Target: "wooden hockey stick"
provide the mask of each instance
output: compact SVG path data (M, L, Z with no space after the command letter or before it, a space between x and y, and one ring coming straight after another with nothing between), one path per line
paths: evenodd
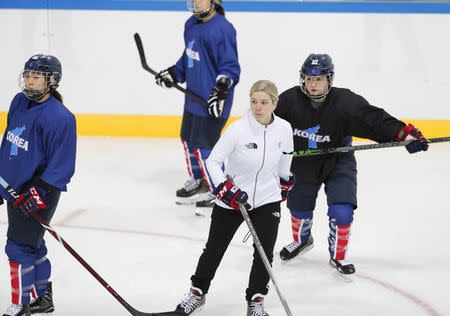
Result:
M147 63L145 54L142 41L139 34L135 32L134 37L136 43L140 58L142 66L145 70L149 72L155 76L159 73L149 67ZM172 86L186 95L201 105L208 107L208 102L201 97L194 93L190 91L185 89L176 83L174 82Z
M324 149L311 149L295 151L293 153L293 157L305 157L319 155L329 154L343 152L347 152L361 150L376 149L394 147L405 146L409 144L415 140L407 140L409 141L394 142L380 143L360 145L344 147L340 147ZM450 137L441 137L439 138L432 138L428 139L428 143L432 144L442 142L450 142Z
M287 316L292 316L292 313L285 298L281 292L276 281L269 261L261 243L255 229L253 225L246 209L244 205L239 204L239 208L242 215L248 227L253 239L256 248L259 253L261 258L268 273L276 290L280 300L284 308ZM233 183L231 176L227 175L228 180Z
M149 313L141 312L137 310L128 304L126 300L121 297L90 265L46 222L43 218L36 213L29 213L34 219L56 239L65 249L69 251L76 260L86 269L90 272L92 276L102 284L104 288L108 290L114 298L120 302L127 310L131 315L136 316L160 316L179 315L173 312L163 313ZM19 197L19 195L0 175L0 185L15 199Z

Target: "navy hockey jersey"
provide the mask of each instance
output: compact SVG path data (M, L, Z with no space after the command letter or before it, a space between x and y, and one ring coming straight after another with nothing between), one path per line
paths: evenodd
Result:
M52 96L47 100L40 104L28 100L23 93L17 93L12 102L8 114L7 127L3 137L0 149L0 174L16 191L20 192L23 185L35 176L39 176L44 181L62 191L66 191L66 186L74 173L75 167L76 145L76 123L74 115L60 102ZM0 186L0 195L7 200L12 200L11 196Z
M238 83L240 75L240 66L238 62L236 35L236 31L231 23L226 20L224 16L217 14L209 20L203 23L193 16L186 21L184 33L185 49L181 57L176 64L176 80L181 83L186 82L186 88L207 100L211 91L214 86L219 75L223 75L229 78L233 81L233 85L228 91L227 99L225 102L222 116L225 118L229 117L233 100L234 90L235 85ZM185 99L185 110L193 114L200 116L208 116L207 108L186 96Z

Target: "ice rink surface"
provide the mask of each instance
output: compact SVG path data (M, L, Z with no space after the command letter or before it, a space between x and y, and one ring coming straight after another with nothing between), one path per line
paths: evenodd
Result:
M294 315L323 316L401 315L416 316L450 316L450 250L449 243L450 201L450 143L430 145L429 152L409 155L404 148L392 148L357 152L359 176L358 195L359 201L350 242L349 259L355 264L357 271L350 283L342 279L328 266L327 238L328 234L327 208L323 192L319 196L313 228L315 247L306 255L286 263L279 262L278 251L291 240L290 216L284 205L273 267L273 271ZM208 233L209 216L195 216L193 207L175 205L175 190L183 184L187 175L181 143L172 139L88 138L79 137L77 170L68 191L64 193L51 225L128 303L137 309L148 312L172 310L187 290ZM55 315L125 315L129 314L51 235L45 234L53 269ZM198 315L245 315L246 305L244 297L252 256L251 240L241 243L248 229L243 223L232 242L213 281L204 309ZM2 251L0 255L0 312L5 311L10 299L8 260ZM266 299L266 308L271 316L286 315L273 286ZM0 206L0 248L4 248L7 225L6 208Z

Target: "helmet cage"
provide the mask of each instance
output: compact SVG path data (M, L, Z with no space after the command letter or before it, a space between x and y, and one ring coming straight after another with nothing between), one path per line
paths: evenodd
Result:
M311 95L308 91L306 87L306 79L305 81L306 76L325 76L323 75L313 75L305 74L302 69L300 72L300 87L302 92L307 95L310 99L315 100L321 99L322 98L328 94L331 89L333 83L334 77L334 72L332 73L325 74L328 83L328 87L327 91L319 95Z
M199 20L201 20L207 17L216 7L216 6L221 4L222 0L210 0L210 5L208 9L201 11L197 11L197 6L196 8L195 0L186 0L186 2L188 10L192 12L195 17Z
M27 98L34 101L41 99L44 96L52 89L56 89L58 86L58 82L59 72L47 72L37 71L32 69L28 69L24 68L20 73L18 80L18 84L20 88ZM36 76L43 76L45 79L45 87L39 90L27 88L25 78L27 75Z

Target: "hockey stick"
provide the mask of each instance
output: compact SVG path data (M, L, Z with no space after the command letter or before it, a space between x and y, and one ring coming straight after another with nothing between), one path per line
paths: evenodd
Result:
M253 239L255 246L258 251L266 269L278 294L278 295L287 315L292 316L292 313L290 309L286 300L282 294L280 290L273 274L272 269L266 254L260 241L255 229L253 225L246 209L244 205L239 204L239 208L242 215L248 227ZM228 180L233 183L231 176L227 175Z
M90 272L92 276L100 282L125 308L129 311L131 315L136 316L159 316L178 315L171 312L167 313L147 313L141 312L135 309L131 306L109 285L88 263L66 242L50 225L46 223L44 219L36 213L30 213L31 216L44 228L65 248L66 248L79 263ZM0 185L15 199L20 196L0 175Z
M341 152L347 152L360 150L375 149L394 147L405 146L414 141L415 140L407 140L409 141L393 142L381 143L360 145L344 147L340 147L324 149L311 149L295 151L293 153L293 157L305 157L319 155L329 154ZM439 138L432 138L428 139L428 143L433 143L431 144L442 142L450 142L450 137L441 137Z
M159 73L149 67L147 63L145 54L142 41L139 34L135 32L134 37L136 43L140 58L142 66L145 70L149 72L155 76ZM185 89L176 83L173 83L173 87L177 89L201 105L208 107L208 103L201 97L194 93L190 91Z

